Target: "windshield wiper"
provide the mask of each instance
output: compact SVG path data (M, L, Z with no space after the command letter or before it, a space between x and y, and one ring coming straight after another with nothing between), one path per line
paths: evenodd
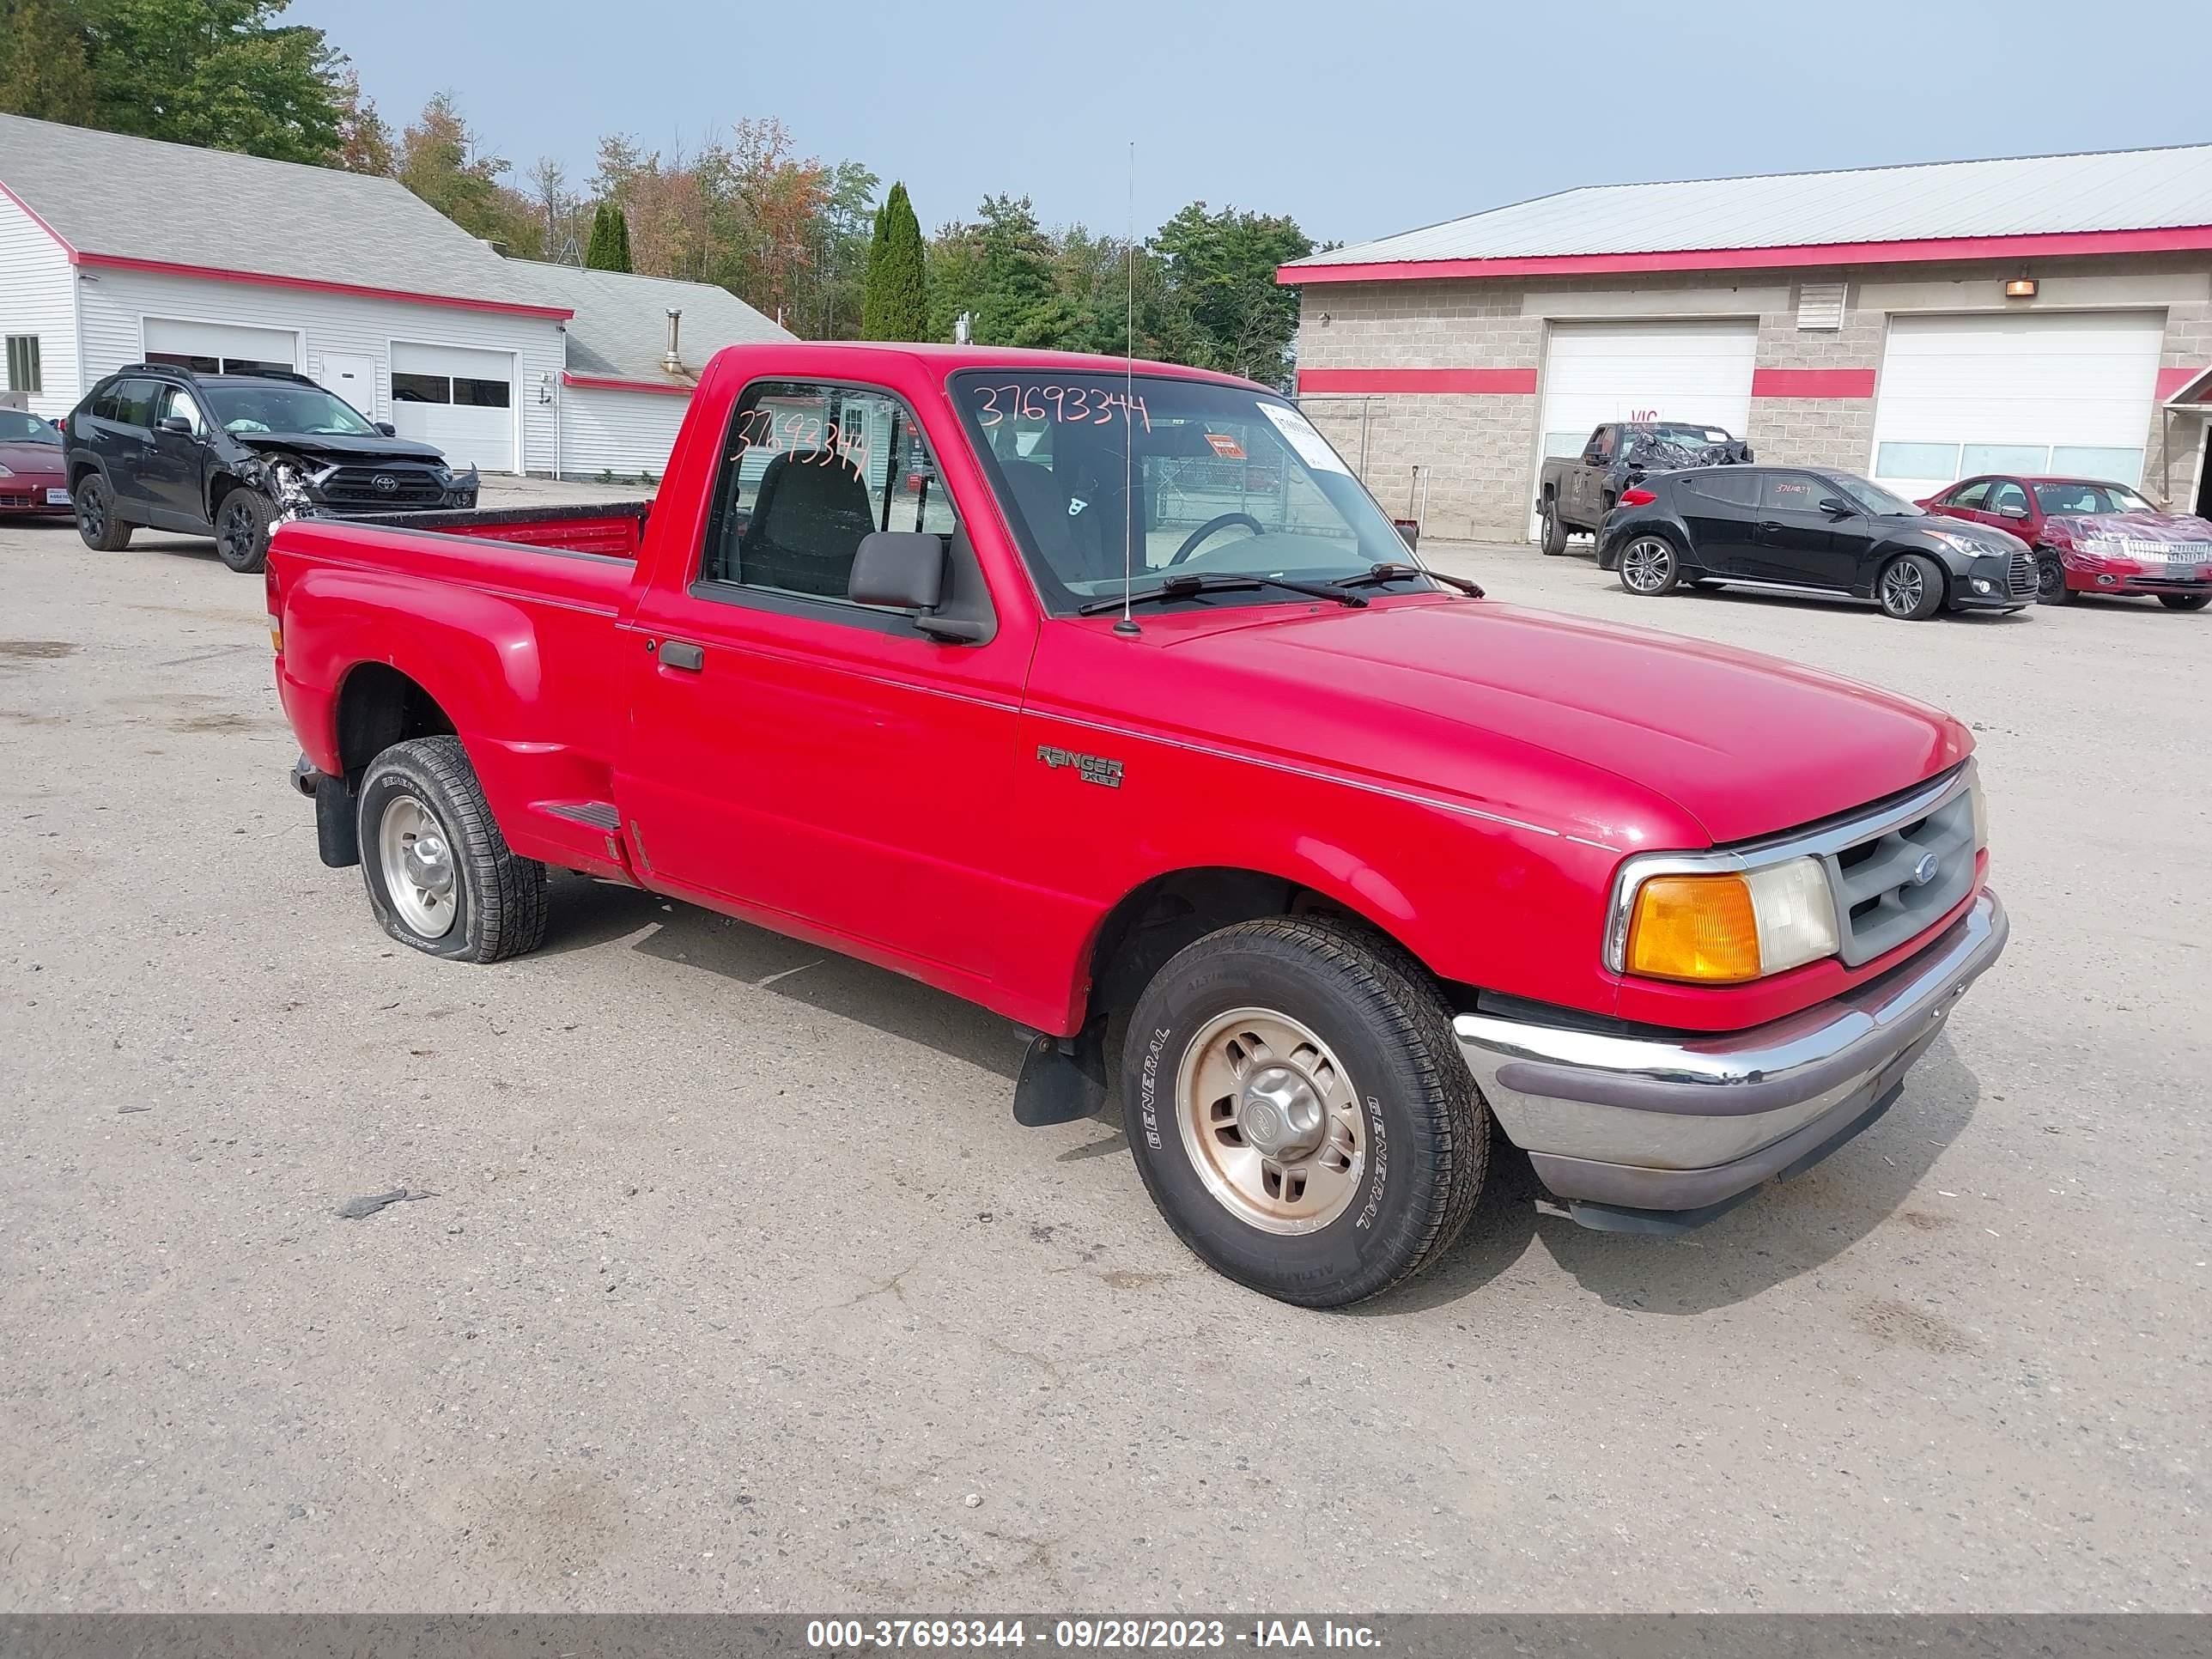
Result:
M1427 568L1401 562L1384 562L1375 565L1364 574L1338 580L1338 587L1348 589L1413 577L1425 577L1451 587L1471 597L1485 598L1485 589L1473 580Z
M1224 592L1272 587L1336 602L1350 607L1366 607L1369 600L1337 585L1257 574L1219 573L1212 574L1194 574L1169 577L1156 586L1132 591L1125 602L1132 605L1185 599L1204 593ZM1096 615L1122 609L1125 598L1117 595L1079 606L1077 615Z

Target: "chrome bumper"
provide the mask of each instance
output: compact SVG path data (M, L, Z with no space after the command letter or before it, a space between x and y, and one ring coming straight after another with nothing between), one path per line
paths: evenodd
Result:
M1454 1032L1480 1091L1509 1138L1529 1153L1540 1177L1589 1224L1649 1231L1710 1218L1776 1176L1795 1173L1850 1139L1881 1114L1960 994L2002 952L2009 923L1996 895L1985 889L1962 917L1909 963L1841 998L1747 1031L1674 1041L1605 1035L1472 1013L1457 1017Z

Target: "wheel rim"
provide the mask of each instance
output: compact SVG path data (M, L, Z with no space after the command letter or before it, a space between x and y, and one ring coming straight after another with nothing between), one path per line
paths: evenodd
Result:
M1923 580L1918 568L1909 562L1901 562L1889 568L1882 578L1882 596L1885 607L1893 612L1901 614L1917 610L1923 600L1925 591Z
M79 492L78 503L84 527L88 535L96 539L104 534L104 507L97 486L88 484Z
M1276 1234L1304 1234L1327 1226L1345 1212L1358 1191L1366 1161L1366 1138L1359 1094L1328 1046L1301 1022L1274 1011L1248 1007L1222 1014L1206 1024L1183 1052L1177 1082L1178 1119L1184 1148L1209 1193L1232 1215L1257 1229Z
M241 562L252 556L252 534L242 513L227 506L223 511L219 534L219 546L231 562Z
M452 930L457 917L458 881L451 846L441 826L425 805L412 796L398 795L391 799L380 820L378 839L380 867L390 901L410 931L427 939L441 939Z
M2056 560L2045 559L2038 562L2038 584L2039 598L2052 598L2063 588L2063 569Z
M1632 589L1640 592L1653 592L1664 585L1673 568L1674 554L1668 544L1647 537L1632 542L1624 554L1621 567L1625 580Z

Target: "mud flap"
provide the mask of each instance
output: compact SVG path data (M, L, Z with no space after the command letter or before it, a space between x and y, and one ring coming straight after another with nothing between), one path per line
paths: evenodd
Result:
M323 864L332 868L353 867L361 862L356 793L346 779L317 773L313 789L319 854Z
M1040 1127L1074 1121L1100 1115L1108 1102L1101 1036L1088 1028L1073 1039L1061 1039L1042 1034L1031 1041L1015 1087L1013 1114L1017 1122L1024 1127Z

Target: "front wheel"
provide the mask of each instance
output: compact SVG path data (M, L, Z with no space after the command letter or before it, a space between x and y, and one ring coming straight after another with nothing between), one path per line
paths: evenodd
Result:
M1929 618L1942 607L1946 595L1946 578L1943 570L1931 559L1921 554L1906 553L1892 561L1882 571L1876 585L1876 597L1884 613L1896 619L1915 621Z
M1121 1069L1125 1119L1135 1161L1152 1199L1176 1234L1209 1266L1241 1284L1299 1306L1334 1309L1379 1294L1428 1265L1453 1241L1471 1213L1486 1172L1488 1116L1454 1042L1449 1011L1416 964L1364 931L1323 917L1280 917L1234 926L1208 935L1175 957L1147 987L1130 1021Z
M360 787L358 830L368 892L373 913L389 936L425 953L460 961L490 963L527 952L543 942L547 923L546 872L543 863L517 856L507 847L459 738L440 736L408 740L386 750L370 763Z
M74 517L82 539L89 549L100 551L122 550L130 541L134 526L115 516L112 491L97 473L88 475L75 486L71 495Z
M2161 605L2170 610L2188 612L2201 611L2212 603L2212 595L2164 593L2158 596Z
M242 574L260 571L265 561L274 515L272 503L252 489L234 488L218 507L214 528L219 556L228 568Z
M2047 550L2039 550L2036 555L2037 582L2037 603L2061 606L2072 603L2075 597L2075 592L2067 586L2063 565L2057 555Z
M1673 591L1682 579L1677 550L1668 539L1654 534L1633 538L1623 549L1619 564L1619 579L1622 586L1631 593L1649 597L1660 596Z

